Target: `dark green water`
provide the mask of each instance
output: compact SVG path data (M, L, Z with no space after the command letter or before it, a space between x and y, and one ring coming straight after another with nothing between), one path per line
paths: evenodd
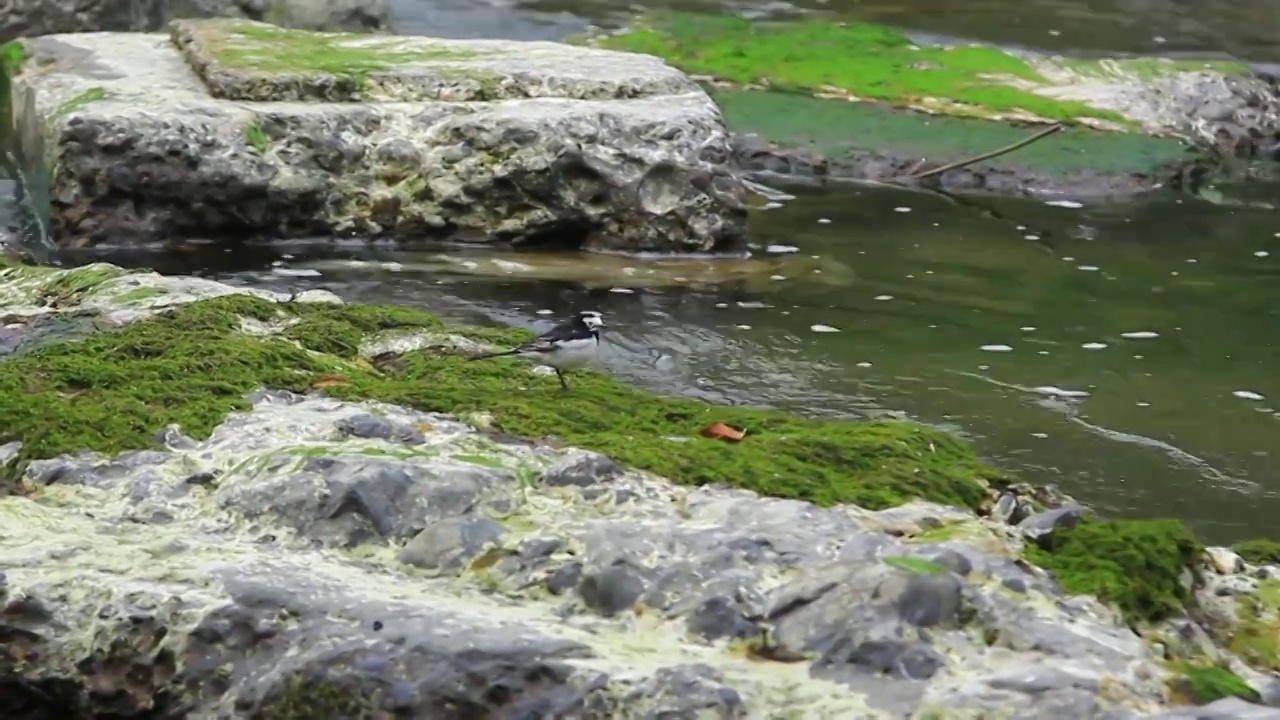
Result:
M849 187L802 195L778 208L758 211L752 221L758 257L768 245L791 246L781 265L748 278L643 286L648 266L642 261L581 257L567 271L551 258L504 256L496 268L484 269L490 256L448 249L445 254L355 250L286 258L271 254L219 268L220 259L189 257L175 271L201 265L221 280L280 289L326 287L350 300L421 305L455 319L545 329L556 317L581 308L600 309L611 321L606 369L639 387L722 402L769 404L819 414L898 414L950 428L971 437L989 459L1031 480L1055 482L1088 504L1116 514L1182 517L1215 542L1275 532L1280 511L1280 349L1275 340L1280 323L1280 216L1268 210L1229 209L1190 199L1101 210L1060 208L1029 201L987 200L977 207L960 207L934 195ZM561 281L527 279L506 262L575 278Z

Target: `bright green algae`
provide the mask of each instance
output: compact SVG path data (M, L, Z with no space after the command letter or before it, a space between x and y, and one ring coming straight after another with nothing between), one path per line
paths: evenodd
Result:
M692 400L657 396L629 388L597 372L575 373L570 393L561 391L556 380L531 374L524 360L470 361L457 353L429 350L376 360L377 369L356 359L361 340L388 328L425 328L502 344L525 338L526 332L443 326L434 316L406 308L295 303L279 305L248 296L234 295L191 303L171 312L77 342L49 345L4 362L0 380L0 441L23 440L23 459L44 458L87 449L110 453L153 445L155 433L173 422L191 436L206 437L228 412L249 407L244 395L261 386L304 392L326 377L325 392L341 398L381 400L423 410L449 413L488 412L495 430L530 438L553 436L569 444L603 452L618 461L687 484L725 483L780 497L804 499L823 505L850 503L873 509L895 506L914 497L976 509L985 497L977 478L995 472L981 465L967 444L947 433L904 422L813 420L771 410L710 405ZM240 333L241 318L280 322L282 312L299 320L276 339ZM699 437L699 431L713 421L746 429L746 439L736 444Z
M599 46L660 56L687 73L712 76L738 85L763 84L774 90L809 93L839 89L861 98L900 104L940 99L997 112L1026 111L1046 119L1068 121L1086 117L1132 124L1116 113L1078 102L1057 100L1012 87L1009 79L1037 83L1045 81L1022 60L996 48L979 46L919 47L893 28L861 23L835 23L818 19L786 22L757 22L730 16L660 12L639 17L629 32L597 39Z

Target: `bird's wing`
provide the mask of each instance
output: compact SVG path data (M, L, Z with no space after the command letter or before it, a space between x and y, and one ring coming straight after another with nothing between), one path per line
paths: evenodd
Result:
M592 335L591 331L579 322L571 321L558 325L518 348L521 352L546 353L558 351L564 343L572 341L590 339Z

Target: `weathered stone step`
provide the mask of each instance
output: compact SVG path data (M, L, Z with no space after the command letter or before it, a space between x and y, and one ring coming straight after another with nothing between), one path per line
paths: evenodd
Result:
M345 102L483 101L548 97L597 100L634 98L697 92L698 86L688 77L654 56L608 52L556 43L494 40L459 40L367 34L302 32L260 23L233 20L187 21L172 22L171 37L215 97L237 100L270 101L287 100Z
M592 249L707 251L731 248L741 240L745 218L742 183L728 165L731 142L717 107L695 83L658 59L643 55L543 44L308 33L243 21L181 21L172 29L186 53L163 34L85 33L23 40L27 57L15 82L34 88L54 162L54 231L61 243L162 241L174 237L233 238L337 235L540 242L553 237ZM492 94L483 102L476 97L476 75L448 80L437 60L405 60L406 47L429 48L435 44L459 53L478 47L472 58L448 60L458 67L493 68ZM313 62L302 70L282 70L299 57ZM357 56L333 48L365 42ZM257 36L252 49L229 38Z

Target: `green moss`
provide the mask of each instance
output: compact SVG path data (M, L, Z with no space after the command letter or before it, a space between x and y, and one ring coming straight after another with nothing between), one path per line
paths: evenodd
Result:
M1152 622L1181 613L1190 595L1182 583L1184 569L1191 568L1201 549L1189 530L1180 522L1173 520L1085 520L1073 527L1057 530L1047 536L1047 547L1027 546L1027 559L1052 573L1066 592L1073 594L1091 594L1116 606L1130 623Z
M289 678L283 688L264 699L255 716L284 720L368 720L379 716L377 709L378 703L360 690L324 677L304 677L299 674Z
M605 47L660 56L688 73L711 76L740 85L765 84L771 89L806 93L841 90L859 98L901 103L948 101L994 112L1027 111L1043 118L1070 122L1083 116L1132 124L1120 115L1078 102L1057 100L1012 87L1009 81L1046 82L1023 61L996 48L974 46L918 47L895 29L877 25L809 20L786 22L754 22L740 17L660 12L641 17L629 32L599 39L597 43Z
M1029 130L1005 124L970 118L925 115L871 103L859 103L764 91L711 89L712 96L721 109L727 125L736 132L753 132L771 142L790 147L804 147L829 158L859 153L871 153L908 158L927 157L932 166L973 156L978 149L994 149L1026 139ZM1015 152L983 162L985 166L1018 170L1030 169L1046 174L1062 176L1082 172L1149 172L1190 159L1187 146L1177 139L1151 137L1144 134L1103 132L1076 127L1042 139Z
M244 128L244 138L247 145L255 150L260 154L265 154L268 150L270 145L264 131L261 126L255 123Z
M395 40L371 34L313 32L245 22L225 21L219 26L226 32L215 52L215 59L229 67L270 72L315 72L363 80L370 73L390 70L396 66L434 60L455 60L476 57L476 52L445 48L422 47L406 49Z
M924 558L909 556L882 556L880 560L887 565L896 569L913 574L928 575L934 575L946 573L946 568L935 562Z
M290 303L279 306L251 297L236 295L201 301L78 343L45 346L6 363L0 378L0 440L23 439L24 460L87 449L109 452L152 445L154 432L173 422L195 437L205 437L227 412L247 407L243 396L261 385L303 392L323 377L325 392L338 397L378 399L423 410L459 414L482 410L492 416L494 429L534 439L553 435L567 443L604 452L620 462L690 484L723 483L777 496L810 500L823 505L847 501L871 508L889 507L916 497L975 509L985 494L976 478L988 472L965 443L946 433L903 422L812 420L770 410L710 405L689 399L659 397L624 386L597 372L575 373L572 391L563 393L554 379L537 376L520 359L473 362L452 352L430 351L352 362L363 336L388 328L421 327L440 331L436 317L405 308ZM237 332L241 316L279 321L278 312L297 317L282 338L249 337ZM746 430L746 440L735 444L699 437L699 430L717 420ZM479 340L508 342L529 337L520 331L452 327L449 331Z
M85 295L105 281L125 274L124 270L111 265L99 263L61 272L43 268L32 268L26 271L45 275L50 280L42 285L39 301L43 304L58 307L78 304Z
M20 40L11 40L0 45L0 70L10 75L16 74L20 70L25 58L25 49Z
M1170 683L1173 694L1187 704L1204 705L1225 697L1237 697L1250 702L1260 702L1260 695L1241 678L1226 668L1215 665L1184 665L1174 668L1181 675Z
M1227 648L1253 667L1258 669L1280 672L1280 580L1268 579L1260 582L1255 594L1238 596L1236 604L1237 624L1227 643Z
M1280 542L1264 538L1257 538L1238 543L1231 548L1246 561L1250 563L1259 565L1280 564Z
M105 99L107 95L105 88L98 86L87 89L59 105L54 111L50 117L52 119L63 117L74 110L87 104Z
M134 288L114 296L113 301L120 304L125 305L160 296L164 294L164 291L158 288L145 286Z

